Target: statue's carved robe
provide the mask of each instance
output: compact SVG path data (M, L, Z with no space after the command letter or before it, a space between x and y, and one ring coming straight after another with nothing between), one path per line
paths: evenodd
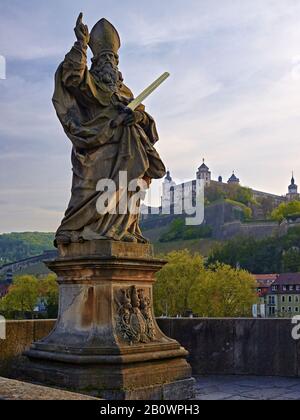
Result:
M127 236L133 236L138 240L142 240L141 234L138 224L138 215L124 214L110 214L102 215L97 212L96 205L98 199L102 193L96 191L97 182L102 179L111 179L118 185L119 171L127 171L128 181L148 177L154 179L162 178L165 174L165 167L153 145L159 140L154 120L144 110L142 105L138 110L143 113L143 121L128 128L123 125L112 129L111 122L119 115L119 104L127 105L133 98L133 93L123 84L117 92L112 92L110 88L104 84L97 82L87 68L86 48L77 41L74 46L58 69L56 76L55 90L53 101L56 111L66 133L73 145L72 157L73 171L72 197L64 219L56 235L68 235L75 241L82 239L88 240L106 238L121 240Z

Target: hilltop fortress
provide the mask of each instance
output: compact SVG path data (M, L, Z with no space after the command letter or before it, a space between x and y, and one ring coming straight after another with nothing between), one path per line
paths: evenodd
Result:
M252 217L251 221L245 219L242 205L228 200L217 200L210 202L206 199L204 224L209 225L213 232L212 236L216 239L223 240L230 239L235 236L253 236L257 238L263 238L280 233L284 234L291 222L294 225L297 221L287 221L280 227L277 222L268 220L267 215L282 203L293 201L300 200L300 196L296 182L293 174L291 181L286 193L282 196L248 188L252 196L252 203L248 203L249 208L251 209ZM242 187L241 181L234 172L225 183L223 177L219 176L217 180L213 180L211 171L203 158L203 163L197 170L195 179L188 182L177 184L173 179L169 170L163 182L162 189L161 206L158 208L143 207L142 222L142 226L144 230L151 229L164 226L172 222L176 218L184 217L184 215L180 216L177 211L183 201L190 203L195 207L196 199L196 194L197 180L203 181L205 186L206 196L212 190L225 195L231 191L238 190L238 186Z
M217 181L212 180L212 174L210 170L203 159L203 163L198 169L195 180L186 183L176 184L172 178L169 170L163 182L163 193L161 203L162 208L166 208L169 206L175 206L178 201L182 199L182 191L185 191L185 194L192 194L195 192L197 180L202 180L206 187L215 186L221 187L224 191L233 185L241 185L240 180L233 171L233 173L228 180L227 183L223 182L223 177L219 176ZM288 201L300 200L300 195L298 192L298 187L295 182L294 175L292 177L291 183L288 188L288 193L281 196L251 189L254 200L268 199L273 201L274 208L282 203Z

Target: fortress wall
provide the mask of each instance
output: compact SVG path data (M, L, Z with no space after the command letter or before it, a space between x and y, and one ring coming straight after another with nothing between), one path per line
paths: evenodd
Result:
M265 223L242 223L239 221L228 223L224 224L219 234L219 239L225 240L229 240L235 237L241 236L246 237L252 237L256 239L263 239L279 234L280 230L279 224L275 222Z

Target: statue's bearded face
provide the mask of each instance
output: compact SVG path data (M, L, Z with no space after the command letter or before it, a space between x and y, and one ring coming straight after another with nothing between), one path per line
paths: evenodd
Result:
M108 85L113 87L117 86L120 82L120 75L118 67L118 57L114 53L110 52L105 52L96 57L93 60L93 64L91 70L91 72L97 80Z

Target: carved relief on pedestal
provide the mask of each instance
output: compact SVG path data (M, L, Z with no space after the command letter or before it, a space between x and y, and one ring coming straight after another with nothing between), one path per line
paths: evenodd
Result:
M129 288L117 290L115 292L115 301L117 306L116 323L117 332L120 338L132 345L141 343L146 344L155 340L155 331L152 313L152 304L150 296L150 292L143 289L137 289L135 285Z

